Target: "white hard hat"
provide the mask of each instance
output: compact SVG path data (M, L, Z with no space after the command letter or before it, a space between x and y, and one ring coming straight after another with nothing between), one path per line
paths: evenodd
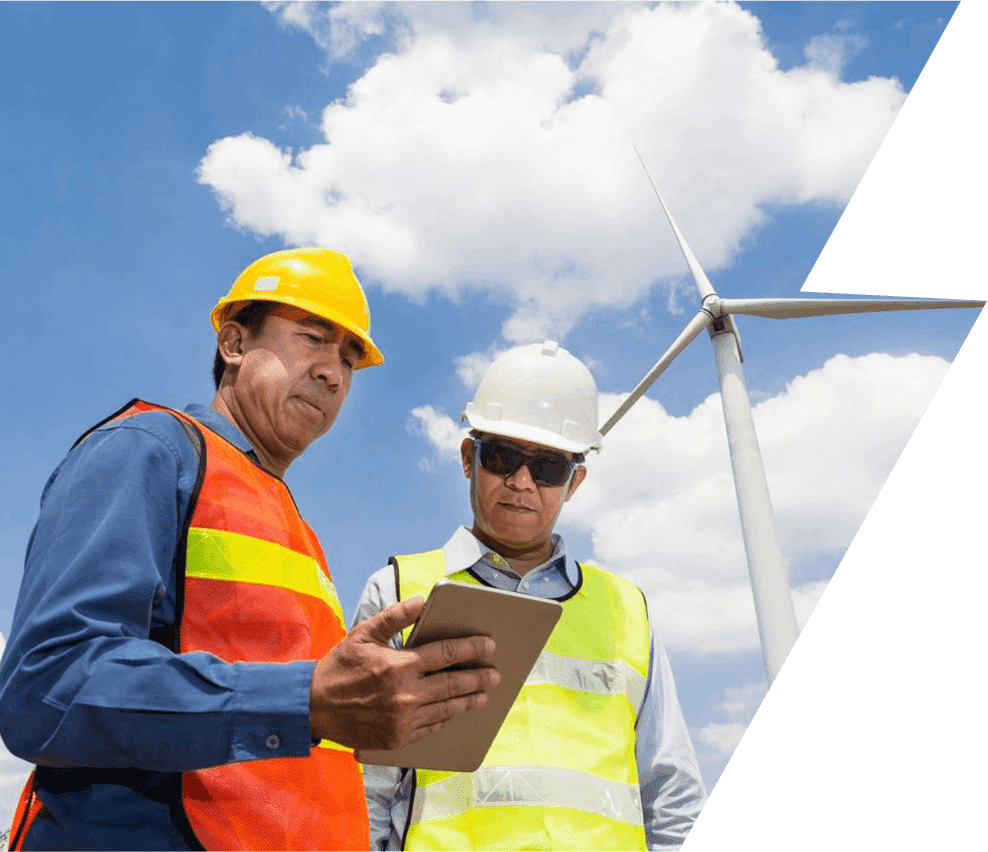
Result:
M591 449L600 450L602 438L597 428L598 416L597 388L590 370L578 359L552 340L515 348L499 356L487 370L472 401L468 403L462 417L475 430L531 442L573 453L584 453Z

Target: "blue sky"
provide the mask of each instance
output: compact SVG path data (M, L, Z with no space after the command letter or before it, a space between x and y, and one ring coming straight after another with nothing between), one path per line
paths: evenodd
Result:
M207 314L242 267L260 254L294 244L320 243L349 252L366 287L385 366L360 373L334 430L290 470L286 480L326 549L346 612L351 613L366 577L391 555L439 546L467 515L466 484L450 459L460 412L484 363L509 345L552 336L593 367L607 409L636 384L696 309L684 264L633 150L636 144L721 296L795 295L806 279L868 164L945 28L956 3L728 3L677 7L610 4L264 6L255 4L1 4L7 46L0 60L0 140L4 164L3 262L8 282L3 460L0 632L7 633L38 497L49 473L78 434L134 396L176 406L210 399L213 340ZM560 527L571 549L643 584L672 656L680 695L709 784L715 781L766 688L750 603L710 347L701 336L612 434ZM771 323L741 318L746 370L799 611L808 615L975 320L974 310Z

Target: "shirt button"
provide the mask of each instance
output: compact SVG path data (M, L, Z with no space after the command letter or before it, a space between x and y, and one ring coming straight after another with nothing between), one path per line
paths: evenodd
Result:
M530 588L530 582L526 580L522 582L522 588L526 589L526 590Z
M271 750L275 750L279 748L281 743L280 739L276 734L271 734L266 738L265 743L266 747Z
M548 578L547 576L542 578L542 583L545 584L549 583L550 581L549 576Z

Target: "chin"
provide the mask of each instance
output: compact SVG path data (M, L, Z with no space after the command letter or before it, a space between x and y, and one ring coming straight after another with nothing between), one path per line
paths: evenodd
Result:
M515 549L522 549L537 544L541 538L541 530L520 530L516 528L510 528L492 529L491 534L499 543L503 543L506 546Z

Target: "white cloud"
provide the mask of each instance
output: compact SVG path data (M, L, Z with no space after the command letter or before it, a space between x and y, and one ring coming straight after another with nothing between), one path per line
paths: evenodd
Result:
M341 60L350 57L368 37L381 35L385 30L385 13L390 4L368 0L364 2L335 4L327 7L313 2L289 2L263 2L264 7L276 15L284 25L305 31L326 51L332 60Z
M747 727L745 723L737 722L728 723L711 723L700 728L695 734L696 746L701 749L709 749L716 753L718 757L729 757L736 748Z
M685 416L670 416L657 401L642 397L608 437L601 454L588 459L589 476L563 513L563 525L590 533L596 562L637 582L646 592L664 642L674 650L696 656L758 651L759 645L719 396L714 394ZM790 381L783 392L754 406L754 416L790 576L799 624L805 622L949 366L942 358L914 355L898 357L877 353L856 358L838 354L819 368ZM453 420L428 405L412 412L441 459L454 460L459 433ZM601 395L602 423L625 395Z
M456 358L456 373L463 386L471 392L475 390L480 383L486 371L493 361L501 353L490 354L479 352L475 352Z
M460 445L469 430L458 426L449 416L430 405L425 405L411 410L410 427L413 431L423 435L437 452L442 462L458 463L460 458ZM424 469L429 469L427 464Z
M289 126L289 123L299 121L303 123L308 121L308 114L301 106L295 105L283 107L283 112L287 121L278 127L283 130Z
M515 306L501 332L509 343L564 337L578 318L601 306L630 307L662 279L672 289L683 263L631 147L637 144L698 256L709 272L730 263L747 237L765 220L765 204L846 203L905 98L898 81L881 78L843 84L831 70L854 46L853 34L841 30L838 43L815 42L808 65L782 72L765 46L757 18L733 3L663 4L653 7L617 4L415 4L404 6L363 3L321 8L277 7L281 19L308 31L331 52L344 54L367 37L392 31L395 44L322 113L323 143L301 151L283 150L251 133L214 141L200 164L199 180L212 188L233 225L292 244L319 243L349 252L365 281L420 301L431 290L453 296L483 288Z
M718 718L700 727L691 730L691 736L706 780L711 783L717 779L739 743L767 691L766 682L761 682L739 687L726 687L721 703L715 708Z
M318 3L267 2L263 5L277 15L285 25L308 32L333 60L346 59L373 37L388 33L399 43L413 34L421 35L437 31L448 33L454 38L467 37L478 29L493 29L538 48L569 56L581 52L585 47L589 34L604 31L613 19L632 3L578 3L536 2L514 3L398 3L376 2L340 3L328 7Z
M750 721L766 693L766 683L757 683L741 687L727 687L724 691L722 702L718 705L717 710L722 716L730 720L737 720Z
M854 23L847 19L843 19L836 24L831 32L818 35L810 39L804 50L804 54L811 65L836 76L840 75L849 61L862 52L869 44L868 38L850 31Z

